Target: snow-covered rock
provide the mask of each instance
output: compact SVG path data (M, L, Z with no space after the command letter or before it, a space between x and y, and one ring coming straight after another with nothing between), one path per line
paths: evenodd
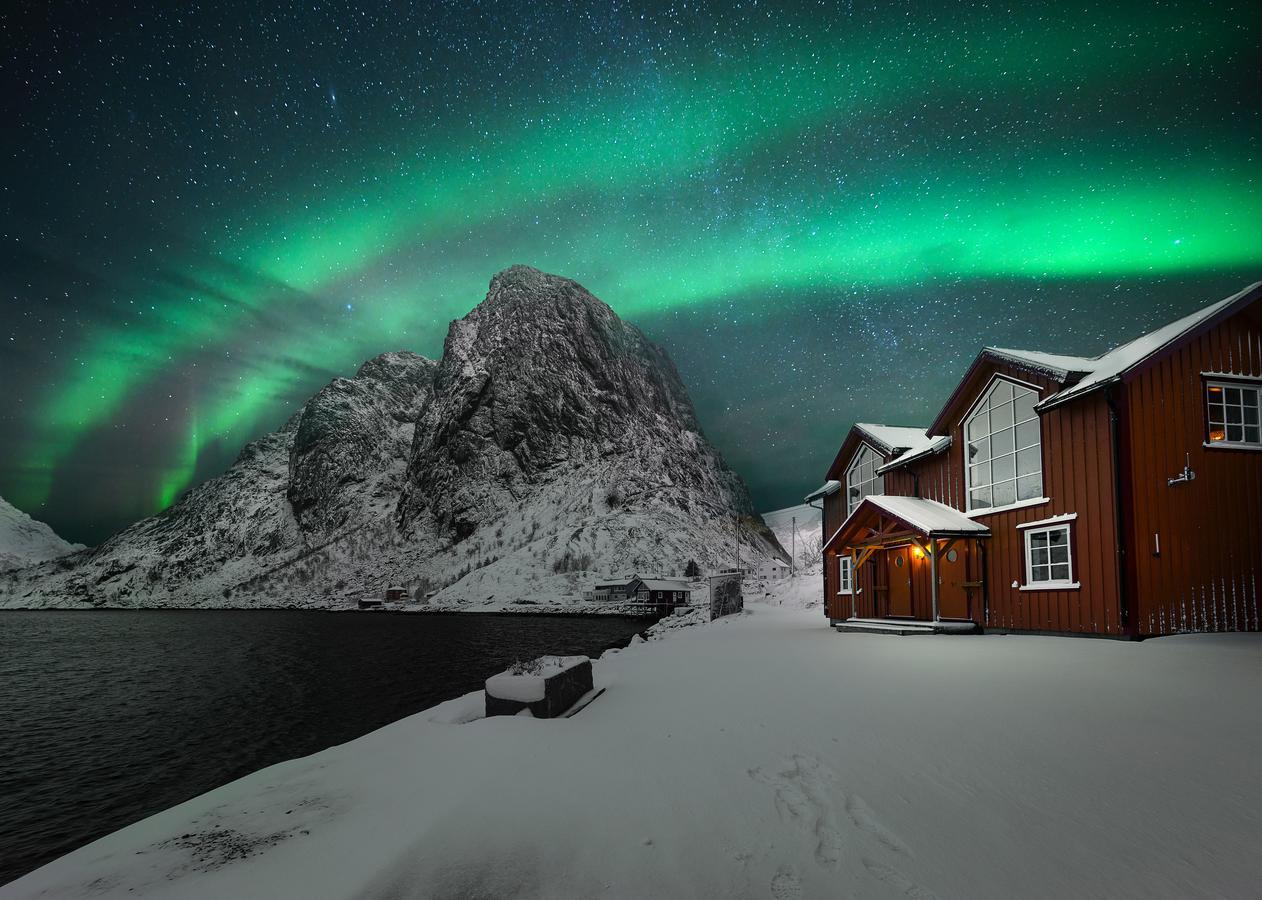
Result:
M60 537L46 524L32 518L0 497L0 572L62 557L85 548L83 544L71 544Z
M575 282L519 265L495 275L485 301L451 327L439 363L405 352L387 353L364 364L353 379L336 379L310 399L279 431L248 444L228 472L195 488L164 513L131 526L70 565L42 565L0 579L0 606L115 606L350 607L360 596L379 596L387 583L404 585L431 609L597 610L579 597L597 571L679 573L690 559L709 569L733 565L737 547L745 564L783 553L754 511L746 487L702 434L684 387L668 355Z

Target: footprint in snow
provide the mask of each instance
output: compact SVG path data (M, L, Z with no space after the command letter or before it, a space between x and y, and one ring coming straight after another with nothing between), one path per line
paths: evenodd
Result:
M894 868L864 857L863 863L868 872L874 877L896 889L905 896L914 900L938 900L932 892L921 886L904 873Z
M769 772L760 768L751 769L748 773L751 778L773 788L775 807L782 820L794 822L814 837L816 862L825 867L834 867L839 863L845 842L835 820L832 795L827 783L835 780L835 775L812 757L796 754L780 771Z
M771 879L770 889L773 900L799 900L802 896L802 886L799 878L789 867L785 866L780 868L775 876Z
M850 795L846 800L845 806L847 814L856 827L866 832L890 850L908 856L912 855L910 850L904 842L895 834L885 827L862 798L856 795Z

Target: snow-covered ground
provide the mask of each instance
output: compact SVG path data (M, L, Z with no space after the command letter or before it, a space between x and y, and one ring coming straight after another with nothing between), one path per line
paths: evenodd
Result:
M479 719L480 694L454 700L328 751L266 769L109 836L0 890L0 897L964 897L1253 897L1262 878L1262 705L1262 635L1179 636L1136 643L1035 636L841 636L826 628L820 611L756 604L745 613L610 653L594 667L603 695L571 720Z

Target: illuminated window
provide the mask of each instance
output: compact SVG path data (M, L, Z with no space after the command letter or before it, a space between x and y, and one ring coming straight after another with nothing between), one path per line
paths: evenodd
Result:
M883 494L883 477L875 471L883 462L881 457L866 444L862 444L847 471L847 516L855 510L865 496Z
M1026 587L1074 587L1069 525L1058 525L1050 527L1031 529L1025 532Z
M839 570L838 594L853 594L853 560L851 556L847 555L838 556Z
M1229 445L1262 445L1262 426L1259 415L1262 398L1262 387L1251 384L1220 382L1208 382L1207 389L1208 440L1211 444L1218 443Z
M1036 392L1021 385L1000 379L995 381L964 425L968 488L968 507L970 511L1004 506L1042 496L1040 425L1034 406L1038 399Z

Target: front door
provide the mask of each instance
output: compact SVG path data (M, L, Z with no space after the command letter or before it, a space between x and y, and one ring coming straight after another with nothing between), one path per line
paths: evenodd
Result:
M957 543L939 557L939 614L941 618L952 619L969 619L968 600L968 592L964 582L968 581L964 547Z
M888 579L889 615L897 617L904 616L909 618L912 614L911 583L912 563L910 547L899 547L887 551Z

